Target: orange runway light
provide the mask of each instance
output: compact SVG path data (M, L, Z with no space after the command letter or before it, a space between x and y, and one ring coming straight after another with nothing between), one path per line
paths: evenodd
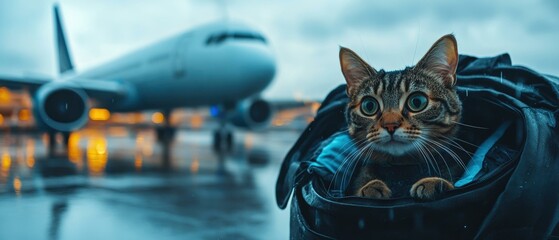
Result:
M6 182L7 178L8 178L11 166L11 157L8 151L6 150L3 151L0 164L0 183L2 183Z
M109 119L111 115L109 110L102 108L92 108L91 110L90 108L89 115L90 119L94 121L105 121Z
M35 159L33 157L29 157L26 159L26 163L28 167L29 168L33 168L35 164Z
M47 133L43 133L41 136L41 140L43 145L46 146L48 143L49 145L49 137Z
M144 156L151 157L153 153L153 146L150 142L146 141L146 138L143 133L139 133L137 136L136 141L136 151L138 151Z
M70 135L68 143L68 157L70 161L71 162L75 164L79 171L83 168L83 155L82 150L80 147L80 140L81 136L78 132L74 132L70 134Z
M112 137L127 137L129 133L129 131L127 128L123 127L110 127L108 130L108 135Z
M17 195L19 195L21 191L22 184L20 179L17 176L15 179L14 177L13 186L15 191Z
M102 137L95 136L89 140L87 148L87 159L89 170L90 176L99 176L103 175L107 162L108 158L107 143L106 139Z
M0 87L0 104L8 104L10 102L11 96L9 89L5 87Z
M254 136L251 134L247 134L246 136L245 134L244 144L244 148L247 149L252 149L254 142Z
M0 124L1 126L4 122L4 118L2 114L0 114Z
M29 121L31 118L31 113L29 109L21 109L18 114L18 119L21 121Z
M199 159L198 157L194 157L194 158L190 166L190 169L191 173L195 174L198 173L199 169Z
M160 112L156 112L152 114L152 122L156 124L160 124L164 122L165 120L165 116Z
M132 116L133 120L131 120L135 123L140 123L144 121L144 115L141 113L133 113Z
M192 128L197 129L201 128L204 122L204 118L200 115L196 114L191 117L191 124Z
M1 165L2 170L9 170L11 166L11 157L7 151L5 151L3 152L1 160L2 160Z
M33 168L33 167L35 164L34 154L35 152L35 144L33 139L29 139L27 140L26 151L26 163L29 168Z
M141 153L140 152L136 152L135 155L135 160L134 164L137 171L140 171L142 167L143 163L143 158Z

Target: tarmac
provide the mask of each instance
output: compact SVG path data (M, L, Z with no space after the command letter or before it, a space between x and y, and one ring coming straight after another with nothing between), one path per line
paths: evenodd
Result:
M289 235L289 210L280 210L275 203L275 184L281 161L300 133L296 131L236 132L234 147L229 151L218 153L211 148L211 130L179 131L175 139L167 148L157 143L153 130L130 131L121 127L86 129L71 135L67 151L59 145L55 153L49 155L46 147L48 138L44 135L2 133L0 153L0 239L287 239Z

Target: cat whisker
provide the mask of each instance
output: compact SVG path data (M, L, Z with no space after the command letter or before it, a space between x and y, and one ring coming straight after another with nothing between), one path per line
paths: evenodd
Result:
M340 187L344 187L349 182L347 181L351 181L351 174L353 174L358 165L359 161L366 161L367 159L360 158L365 151L368 151L369 146L370 142L363 147L359 147L358 150L348 161L350 162L350 166L345 168L341 176L341 183Z
M469 157L472 157L472 155L475 154L465 149L460 145L452 139L442 135L441 135L437 137L442 138L441 140L445 143L447 143L456 148L459 149L465 153L468 154Z
M354 142L353 140L347 141L349 142L343 143L345 144L341 146L342 149L346 149L340 153L342 154L342 155L346 153L347 151L353 149L349 146L351 145L355 145L358 146L360 144L364 141L366 140L364 139L362 140L358 140L360 141Z
M343 176L343 171L348 168L346 165L351 164L352 155L356 153L355 152L351 152L343 159L341 164L338 167L337 171L335 172L329 187L329 190L331 190L333 185L338 181L338 177L341 173ZM340 154L343 155L349 150L354 150L351 148L347 148Z
M457 154L451 149L440 143L436 141L425 138L422 137L422 141L423 140L434 145L447 152L451 157L457 161L460 165L465 167L462 160L461 159L458 154Z
M464 143L474 147L479 148L479 145L474 144L464 140L457 137L453 137L451 138Z
M437 149L437 148L432 146L426 142L423 143L426 143L426 147L431 147L431 149L435 151L439 156L442 162L444 163L447 170L448 174L450 178L450 181L453 182L453 175L448 164L443 156ZM442 178L442 173L441 176Z
M435 157L429 149L428 147L431 147L431 149L435 150L441 157L441 159L443 159L441 154L437 151L436 150L436 148L433 148L426 142L421 142L420 140L420 145L422 146L425 151L429 152L429 153L431 156L435 166L436 166L438 175L442 177L442 173L439 166L438 162ZM448 169L448 166L445 161L445 165L447 166Z
M432 149L437 152L441 159L443 163L444 163L448 173L449 178L451 179L448 179L452 182L454 182L454 178L451 170L447 162L439 151L435 148Z
M455 141L453 139L459 140L464 142L475 147L479 147L477 145L473 144L455 137L448 137L442 134L435 132L430 132L432 135L432 137L441 139L444 143L447 143L456 148L459 149L464 152L471 156L473 153L468 151ZM420 137L422 135L418 134L413 136L417 138Z
M436 137L443 137L448 139L452 138L453 139L469 145L477 148L480 146L462 139L454 136L450 137L445 136L445 135L434 132L429 132L431 133ZM425 130L437 130L437 128L422 128Z
M422 140L432 144L438 147L448 153L465 171L466 169L466 167L464 163L461 159L458 154L451 149L446 146L445 145L438 142L424 137L420 137Z
M440 155L440 154L432 145L427 142L423 141L419 141L419 144L425 149L429 148L428 147L434 150ZM440 168L438 172L440 174L438 175L442 177L442 173L440 172ZM443 161L444 163L444 158L441 157L441 158ZM445 161L445 165L448 166L446 163ZM435 160L432 160L436 162L436 158ZM437 165L438 167L438 164Z
M415 142L412 143L412 144L414 148L415 148L417 152L419 152L421 157L427 166L428 174L431 175L431 170L429 166L429 163L428 163L426 158L421 149L420 148L419 143Z
M425 161L427 165L428 174L431 175L431 168L436 171L435 166L432 161L427 155L424 150L424 148L421 143L417 143L417 149L422 156Z
M440 171L440 166L438 164L438 162L437 162L435 157L429 149L425 147L424 149L431 157L432 161L436 167L436 169L435 169L439 176L442 176L441 169Z
M358 162L354 161L362 154L363 149L362 146L366 141L368 139L362 139L356 142L350 141L349 143L345 143L344 146L348 146L348 144L354 144L355 148L348 147L340 154L345 155L349 149L354 151L347 154L347 155L342 162L338 168L338 169L334 175L329 187L329 190L331 190L333 185L336 185L337 181L341 181L341 187L345 186L345 183L347 175L353 172ZM346 166L349 164L351 166ZM338 178L341 176L341 179Z
M438 127L423 127L422 130L430 131L432 134L432 132L436 132L442 129ZM457 128L456 131L458 132L462 132L471 131L471 129L467 128ZM482 130L486 130L484 129L479 129ZM430 130L435 130L433 131Z
M354 156L359 154L360 149L358 148L353 152L349 153L349 155L344 158L344 159L338 168L338 169L334 175L333 181L338 179L338 174L342 174L342 177L346 174L343 172L349 168L345 165L351 164L353 163L354 157Z
M341 155L345 155L349 149L350 150L354 149L349 146L351 145L355 145L355 147L359 148L361 144L362 144L368 139L360 139L362 140L355 141L351 140L345 143L340 147L343 149L345 149L339 154ZM344 161L345 163L345 160Z
M454 121L451 120L452 123L462 126L478 129L488 130L489 128L478 126L462 123Z

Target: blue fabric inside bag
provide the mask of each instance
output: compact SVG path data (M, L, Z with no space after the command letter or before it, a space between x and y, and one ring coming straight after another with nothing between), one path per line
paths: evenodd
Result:
M341 169L356 169L358 162L352 154L355 154L358 150L346 130L333 135L329 139L325 140L321 146L317 151L316 160L309 165L308 172L315 173L321 176L325 179L332 179L329 189L334 196L342 196L349 184L354 171L338 171ZM508 121L503 123L479 146L466 166L466 170L461 178L455 184L456 187L461 187L466 185L475 180L482 167L487 154L504 134L512 122Z

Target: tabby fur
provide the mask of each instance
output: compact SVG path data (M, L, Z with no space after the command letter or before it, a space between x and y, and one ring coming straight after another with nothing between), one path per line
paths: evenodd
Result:
M456 158L435 160L434 156L446 151L444 146L452 143L450 139L457 133L462 109L455 87L456 81L456 69L458 61L457 44L455 37L449 33L437 40L426 54L415 66L396 71L377 70L369 65L353 51L347 48L340 47L340 61L342 72L346 80L349 103L347 107L348 127L349 134L360 151L359 155L363 162L351 181L348 194L371 198L384 199L408 194L417 199L434 199L441 193L454 188L453 183L464 169L464 163Z

